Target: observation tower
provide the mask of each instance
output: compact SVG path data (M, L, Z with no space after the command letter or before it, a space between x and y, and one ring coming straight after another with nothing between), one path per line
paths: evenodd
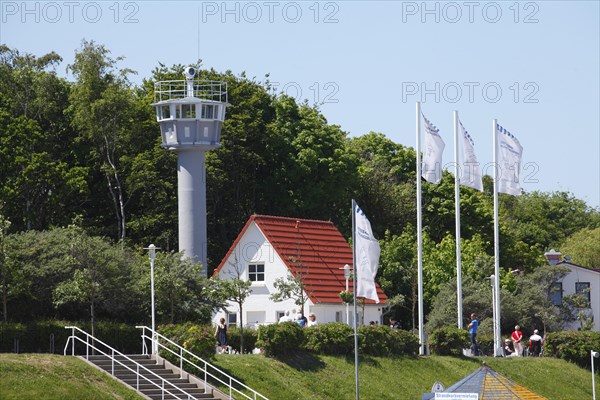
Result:
M184 256L202 264L203 276L207 276L207 230L206 207L206 179L205 156L206 152L221 146L220 135L227 105L227 83L218 81L205 81L195 80L197 72L195 68L189 66L185 71L185 80L173 81L163 81L155 83L154 103L157 119L161 129L162 147L177 153L178 157L177 169L178 183L178 219L179 251L184 251Z

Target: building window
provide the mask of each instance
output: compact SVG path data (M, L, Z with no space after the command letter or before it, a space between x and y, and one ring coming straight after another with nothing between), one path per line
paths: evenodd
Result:
M343 322L342 319L342 312L340 311L336 311L335 316L335 321L338 322Z
M588 305L591 299L590 292L590 283L588 282L576 282L575 287L575 293L583 296L587 299Z
M555 282L551 285L550 289L549 298L553 305L560 306L562 303L562 296L563 292L562 287L562 283L560 282Z
M264 274L264 264L250 264L248 267L248 277L251 282L264 282L265 279Z
M285 311L276 311L276 322L280 322L278 321L285 315Z
M227 316L226 321L228 326L236 326L237 324L237 314L235 313L228 313Z

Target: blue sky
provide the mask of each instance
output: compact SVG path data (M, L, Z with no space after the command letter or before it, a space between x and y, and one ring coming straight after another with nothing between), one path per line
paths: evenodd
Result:
M82 39L94 40L111 50L113 56L126 56L120 65L138 71L137 83L161 62L168 65L193 63L200 57L205 67L242 72L261 81L268 72L270 80L294 97L320 103L324 116L354 137L375 130L404 145L415 147L415 102L421 100L423 113L438 127L446 143L444 163L452 162L452 111L459 110L461 120L473 138L481 165L492 163L492 118L497 118L499 123L519 138L524 149L521 176L525 191L570 191L593 207L600 207L600 3L596 1L471 1L444 2L430 1L259 1L255 2L189 1L122 1L24 2L2 0L0 7L0 42L20 51L40 55L56 50L65 60L57 71L63 75Z

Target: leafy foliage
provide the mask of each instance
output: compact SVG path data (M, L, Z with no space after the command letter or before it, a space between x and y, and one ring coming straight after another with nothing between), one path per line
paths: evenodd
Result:
M267 356L279 356L291 354L300 351L303 347L304 340L303 329L296 322L285 322L268 325L261 325L258 330L257 336L258 338L256 344L258 347L262 348Z
M469 334L464 330L449 326L445 326L433 331L429 338L430 348L433 354L440 355L462 355L462 349L469 347Z
M544 356L550 356L560 358L577 364L585 368L590 368L590 351L600 349L600 332L582 331L563 331L548 334L543 344L543 348Z

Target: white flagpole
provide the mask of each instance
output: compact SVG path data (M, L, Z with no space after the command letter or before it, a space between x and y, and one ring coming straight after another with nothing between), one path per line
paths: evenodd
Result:
M358 358L358 343L357 320L357 301L356 294L357 282L356 251L355 252L356 244L356 239L355 235L356 227L356 209L357 205L354 199L352 199L352 241L353 263L353 313L354 311L353 320L354 337L355 357L355 399L358 400L359 399Z
M417 202L417 221L418 267L418 320L419 342L419 354L424 355L424 349L423 302L423 276L422 253L422 211L421 188L421 177L422 173L421 160L421 146L420 142L421 120L421 115L420 102L416 102L416 180Z
M461 244L460 219L460 178L459 149L458 151L459 143L459 130L458 123L459 125L458 111L454 111L454 151L455 173L455 197L456 245L457 286L457 304L458 326L459 330L463 328L462 293Z
M502 171L500 171L497 162L497 120L493 118L493 154L494 176L494 259L495 263L494 274L495 275L494 284L495 293L494 294L494 303L496 320L494 322L494 356L499 356L499 350L501 347L501 328L500 299L499 252L499 233L498 210L498 182Z

